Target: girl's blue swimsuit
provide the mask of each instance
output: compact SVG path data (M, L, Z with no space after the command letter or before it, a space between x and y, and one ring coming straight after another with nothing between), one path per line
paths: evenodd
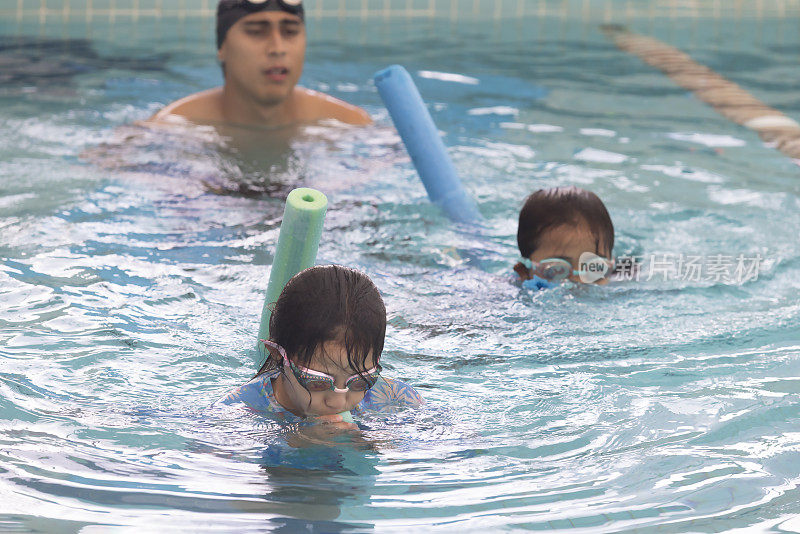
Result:
M226 404L232 404L241 403L254 412L276 416L290 421L301 420L288 411L279 404L275 396L271 381L281 373L278 369L260 375L232 391L219 402ZM411 386L399 380L386 378L381 376L372 388L367 391L364 398L351 412L358 413L369 410L383 412L387 411L394 406L419 406L423 402L419 393Z

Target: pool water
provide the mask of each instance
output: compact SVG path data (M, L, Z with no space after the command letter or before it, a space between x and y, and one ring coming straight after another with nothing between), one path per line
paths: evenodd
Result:
M303 83L367 108L377 125L363 130L324 124L301 132L291 141L274 131L234 132L235 142L203 127L184 132L153 132L134 125L174 99L221 82L208 19L163 19L154 33L151 18L99 21L87 39L85 21L1 21L0 171L0 530L49 532L131 530L328 532L501 531L639 532L800 531L800 186L798 165L608 42L593 22L555 17L499 21L404 18L309 20L310 42ZM281 429L268 421L208 407L252 375L259 363L253 347L286 192L297 184L319 187L331 200L317 260L363 268L381 289L389 312L384 372L414 384L428 401L420 411L362 418L367 445L288 450ZM616 254L640 257L639 279L598 287L566 287L535 293L508 282L516 256L516 218L524 196L539 188L576 184L601 196L616 223ZM674 44L791 117L800 118L797 22L770 18L725 24L718 21L629 20L630 28ZM392 63L403 63L414 76L466 184L487 220L480 235L451 224L429 203L371 81L372 73ZM739 256L757 271L735 279ZM678 269L692 257L701 272Z

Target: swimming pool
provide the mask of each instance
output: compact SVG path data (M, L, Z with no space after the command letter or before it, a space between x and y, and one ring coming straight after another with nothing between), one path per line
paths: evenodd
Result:
M152 18L98 19L88 40L85 18L4 18L0 106L0 530L52 531L175 530L356 532L561 530L573 532L708 532L749 527L800 532L800 304L800 189L797 165L678 88L668 78L617 50L583 14L554 10L513 19L400 17L312 18L304 83L368 108L378 125L365 131L321 127L299 140L281 161L261 155L262 132L253 132L249 148L220 148L209 131L184 140L127 126L178 97L220 82L208 19L166 17L152 31ZM283 204L259 191L283 191L297 182L322 188L331 202L317 260L363 268L382 291L390 317L383 363L389 373L417 386L428 402L421 412L367 420L375 450L301 451L283 466L264 453L281 438L268 423L209 411L207 406L255 372L254 340ZM640 281L531 293L506 282L516 254L516 217L523 197L537 188L571 183L595 191L609 208L617 230L616 253L643 257ZM630 17L630 27L672 43L792 117L799 118L796 11L786 18L684 19ZM375 71L391 63L403 63L415 77L459 169L488 222L482 240L456 229L427 201L370 80ZM758 277L739 284L715 279L708 266L739 255L760 259ZM706 267L700 279L660 266L692 257ZM210 194L203 182L221 187L226 194Z

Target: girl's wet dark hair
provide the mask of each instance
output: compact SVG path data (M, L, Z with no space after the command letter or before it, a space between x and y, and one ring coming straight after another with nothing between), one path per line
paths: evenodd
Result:
M610 257L614 244L614 227L606 207L597 195L589 191L573 186L537 190L527 197L520 212L517 239L521 257L528 258L538 248L540 238L546 230L563 225L575 225L586 224L595 237L595 253L601 256Z
M289 280L274 306L269 325L270 339L284 348L289 358L297 365L308 367L316 350L328 341L341 341L346 350L349 366L360 374L372 367L372 360L378 363L383 349L386 327L386 310L378 289L365 273L350 268L337 265L314 266L302 271ZM256 376L282 366L274 357L268 357Z

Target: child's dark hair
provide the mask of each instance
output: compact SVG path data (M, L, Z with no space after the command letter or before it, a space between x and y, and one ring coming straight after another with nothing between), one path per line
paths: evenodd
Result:
M522 257L527 258L538 248L540 239L544 231L566 224L571 225L586 224L595 238L595 253L601 256L610 257L614 244L614 227L606 207L597 195L589 191L573 186L537 190L527 197L520 212L517 236L518 246Z
M386 326L386 310L378 289L365 274L357 270L337 265L314 266L302 271L289 280L274 306L269 325L270 339L283 347L294 363L307 368L316 350L326 342L340 340L345 347L350 367L357 372L364 372L372 365L366 361L370 356L377 364L383 350ZM268 356L257 375L276 368L283 364Z

